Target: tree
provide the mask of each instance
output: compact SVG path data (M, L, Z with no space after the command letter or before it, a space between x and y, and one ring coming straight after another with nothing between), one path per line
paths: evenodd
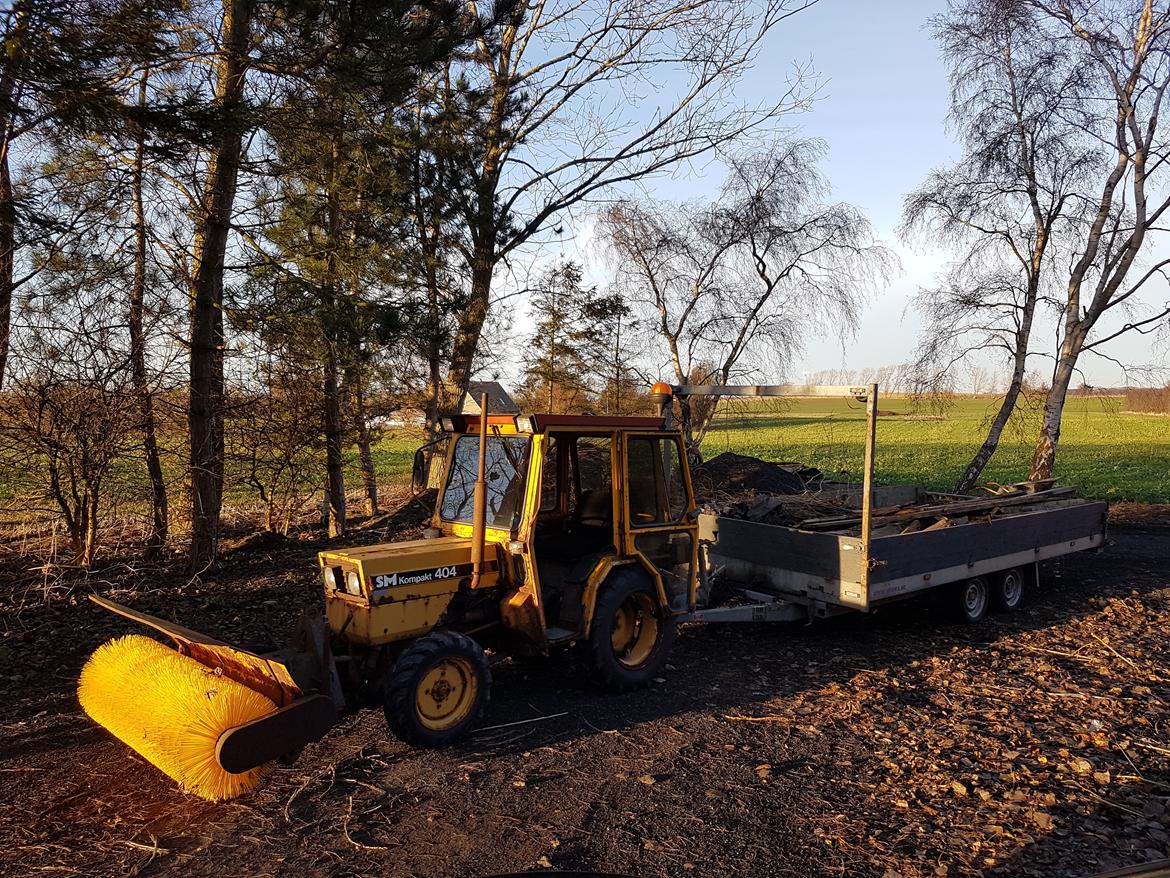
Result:
M595 287L581 288L582 272L579 264L568 260L553 266L544 274L533 293L531 301L533 312L539 316L529 346L521 392L524 401L540 411L582 413L589 405L593 395L589 380L590 366L587 352L593 345L592 320L598 310L598 295Z
M780 141L771 152L732 159L721 194L709 205L644 201L619 203L603 212L600 221L619 286L645 317L677 383L730 383L733 378L767 365L781 370L811 332L829 327L843 333L856 324L861 289L884 273L892 257L873 240L867 220L851 205L823 203L828 186L815 168L824 146L814 141ZM713 413L713 405L700 411L682 411L690 443L700 443Z
M401 340L424 365L421 407L424 413L427 435L433 437L440 431L439 414L445 402L445 371L459 327L459 316L468 306L466 267L460 264L459 251L467 249L468 233L461 209L464 193L473 185L469 169L475 165L475 139L471 133L489 97L461 79L453 79L452 63L434 75L423 78L408 113L403 113L402 140L409 191L407 202L409 221L403 225L404 256L406 261L402 274L406 295L417 303L401 310L410 327L401 334Z
M198 214L193 290L191 419L193 510L192 564L198 568L214 560L223 478L223 263L242 152L242 134L257 115L245 106L245 75L252 67L270 88L266 131L274 148L270 169L280 182L276 227L259 235L236 226L273 282L270 304L284 302L284 317L311 321L318 339L311 349L322 363L322 424L326 452L328 528L333 535L345 532L346 504L343 472L344 406L342 381L354 337L366 324L357 319L372 248L380 246L393 256L392 237L379 225L402 193L385 161L362 165L394 145L391 117L424 71L442 63L479 26L476 20L445 0L339 3L323 0L274 8L264 20L264 50L252 52L248 20L254 10L245 0L228 0L217 58L215 104L223 109L222 137L209 154L207 180ZM312 335L297 329L290 336L304 340Z
M584 352L590 375L594 380L598 406L605 414L618 415L627 414L644 407L647 401L646 392L650 383L636 369L633 342L639 332L640 324L633 316L633 310L621 292L609 291L585 303L582 315L584 323L590 327L590 342Z
M225 343L223 313L224 266L243 149L243 134L247 127L245 87L252 46L251 29L253 10L252 0L223 0L220 33L211 57L213 82L211 104L219 114L215 137L206 153L204 178L194 219L190 296L188 429L191 518L190 566L193 571L203 571L217 558L224 475L224 355Z
M1125 291L1108 287L1122 282L1151 220L1139 221L1125 201L1145 201L1143 179L1161 162L1151 155L1165 62L1144 57L1161 51L1152 4L1143 6L1149 17L1129 4L1068 4L1018 1L995 3L959 2L933 24L951 66L953 119L963 139L966 154L954 168L936 172L906 201L904 231L925 233L961 249L959 257L940 287L920 293L918 303L927 316L927 331L917 356L921 381L931 385L976 351L1002 351L1010 365L1009 386L984 440L955 489L968 491L991 458L1022 392L1038 309L1053 303L1062 313L1059 349L1032 471L1033 478L1049 476L1059 436L1060 415L1078 355L1130 331L1145 331L1170 313L1167 309L1124 326L1100 340L1086 344L1088 333L1105 312L1130 298L1150 275ZM1126 50L1120 30L1091 33L1077 24L1086 14L1099 26L1114 27L1110 15L1124 22L1129 7L1139 49ZM1085 284L1097 285L1092 306L1080 305ZM1128 199L1123 192L1128 178L1138 187ZM1104 105L1118 108L1116 119L1101 114Z
M744 105L733 94L738 80L752 66L768 34L783 20L810 6L815 0L606 0L518 0L502 24L477 41L476 50L458 65L452 83L465 82L487 98L466 130L474 160L466 170L470 183L461 207L468 233L458 246L469 280L467 307L459 315L445 382L445 403L450 404L467 388L492 304L493 282L498 266L519 249L538 242L540 233L559 217L589 203L610 188L654 175L743 139L769 131L783 115L807 106L813 88L807 73L799 69L786 88L763 105Z
M1028 0L1035 22L1034 39L1050 40L1078 65L1079 76L1070 90L1070 115L1093 145L1093 163L1086 173L1089 184L1078 196L1084 204L1069 249L1071 266L1062 298L1057 352L1029 478L1050 478L1056 460L1064 404L1082 352L1101 353L1101 347L1126 334L1151 332L1170 318L1170 303L1137 311L1138 297L1152 278L1163 277L1170 258L1153 257L1147 264L1142 261L1150 249L1149 241L1170 204L1166 188L1170 146L1161 123L1164 96L1170 84L1170 8L1152 1ZM1099 329L1102 319L1120 311L1122 324Z
M228 422L226 432L227 455L243 474L242 478L264 505L264 526L266 530L287 534L294 516L306 506L321 484L322 468L320 410L321 381L315 364L306 364L286 351L269 349L259 346L251 351L255 368L249 383L250 391L233 400L233 416Z
M101 130L117 120L122 108L116 94L128 75L121 62L129 55L147 59L165 55L169 48L159 42L157 21L172 5L165 2L146 3L97 0L18 0L0 11L0 388L4 381L9 353L12 309L15 294L39 273L33 265L18 274L21 249L43 241L44 229L36 214L35 200L21 190L17 175L26 156L32 164L38 160L40 144L35 141L48 129L56 133Z
M100 528L115 465L131 456L140 427L124 322L120 311L125 301L117 292L127 280L126 264L104 259L109 229L99 218L81 227L67 249L40 248L35 258L45 262L34 291L22 300L17 334L23 354L9 372L9 387L0 397L0 448L4 451L3 467L28 494L32 509L37 500L49 500L66 527L78 565L90 567L99 548ZM86 217L102 217L102 201L95 199L92 187L80 186L66 192L78 200L69 207Z
M152 526L148 536L148 553L158 551L166 544L169 527L168 497L162 469L156 425L153 394L147 368L147 341L144 326L149 276L148 222L144 196L147 159L146 131L140 122L134 129L134 149L131 168L131 188L134 267L128 306L128 328L130 340L130 356L133 384L139 407L146 466L151 487ZM140 73L137 94L137 106L140 111L146 109L149 75L145 69Z

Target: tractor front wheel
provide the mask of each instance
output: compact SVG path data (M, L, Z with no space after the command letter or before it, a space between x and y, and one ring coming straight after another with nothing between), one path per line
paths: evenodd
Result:
M419 747L441 747L452 743L465 735L479 719L490 696L491 674L482 648L472 639L456 632L436 631L419 638L402 652L390 673L384 693L384 713L389 727L403 741Z
M647 685L665 666L676 632L675 618L660 605L654 586L644 574L624 570L616 572L603 586L596 601L589 639L589 649L595 674L600 683L613 691L624 692Z

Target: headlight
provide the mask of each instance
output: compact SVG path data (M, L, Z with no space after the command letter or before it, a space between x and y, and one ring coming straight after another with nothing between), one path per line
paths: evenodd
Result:
M325 584L331 589L336 590L339 586L339 584L336 573L334 568L330 567L326 567L323 572Z
M361 595L361 581L356 571L352 570L347 572L345 577L346 581L346 589L349 594L354 595Z

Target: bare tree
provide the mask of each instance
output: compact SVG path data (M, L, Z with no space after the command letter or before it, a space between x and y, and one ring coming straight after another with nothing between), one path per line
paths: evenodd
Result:
M485 97L471 130L477 159L468 172L470 184L462 208L469 234L459 247L470 277L469 297L452 340L444 403L454 402L470 380L492 302L492 285L498 266L558 218L598 197L608 188L656 174L739 139L768 131L781 116L807 106L813 86L805 70L797 72L775 98L755 107L737 100L733 89L760 53L767 35L782 21L813 4L813 0L521 0L513 4L509 21L478 42L477 50L450 81L465 82Z
M1059 281L1060 234L1066 230L1090 159L1079 126L1066 114L1080 71L1062 55L1060 46L1038 39L1030 11L1023 4L975 2L959 3L931 23L951 67L951 119L964 144L964 157L951 168L932 172L926 182L906 199L902 233L928 237L933 247L945 242L958 250L958 256L938 286L923 290L915 300L927 323L916 361L918 392L923 395L950 382L951 370L985 352L1004 357L1009 367L1008 387L984 440L955 486L958 493L971 489L994 454L1019 399L1031 352L1032 334L1041 300L1054 294Z
M770 153L729 160L729 174L720 194L711 205L634 202L620 203L602 212L600 223L620 289L643 311L677 383L730 383L733 378L768 365L780 371L811 333L827 330L845 334L856 325L861 294L867 285L881 278L892 263L891 254L873 240L869 224L856 208L845 204L826 204L827 185L815 168L825 149L815 140L778 143ZM688 413L690 442L702 441L712 410Z
M125 277L121 266L90 258L89 248L99 244L104 230L99 226L88 229L85 244L57 256L34 290L22 301L13 335L21 342L22 356L11 365L8 388L0 397L0 463L22 490L33 509L38 500L47 500L65 525L73 547L75 562L87 567L94 561L114 467L132 455L141 422L128 356L126 330L121 318L122 298L112 293Z
M1059 111L1082 128L1094 160L1087 173L1087 185L1076 194L1080 202L1078 221L1068 243L1070 269L1062 295L1057 351L1030 474L1037 479L1051 476L1058 449L1063 407L1082 352L1104 355L1102 347L1125 335L1154 332L1170 319L1170 303L1142 308L1138 298L1153 278L1164 278L1170 259L1150 253L1153 238L1170 204L1167 188L1170 147L1162 121L1164 97L1170 85L1170 7L1147 0L1017 0L1033 15L1033 40L1046 41L1077 65L1079 77L1070 84ZM1120 322L1100 327L1102 319L1116 314Z
M321 379L315 364L303 364L281 352L254 350L253 356L258 365L250 378L248 391L243 391L238 400L233 393L232 417L227 420L226 431L227 456L239 471L243 482L253 489L264 506L264 526L266 530L287 534L293 518L307 506L321 484L324 474L321 462Z

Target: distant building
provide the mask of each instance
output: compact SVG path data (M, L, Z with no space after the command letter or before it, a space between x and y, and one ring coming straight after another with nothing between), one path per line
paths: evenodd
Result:
M483 393L488 394L489 411L493 414L519 414L522 410L498 381L472 381L460 400L458 411L463 414L480 414L480 398Z

